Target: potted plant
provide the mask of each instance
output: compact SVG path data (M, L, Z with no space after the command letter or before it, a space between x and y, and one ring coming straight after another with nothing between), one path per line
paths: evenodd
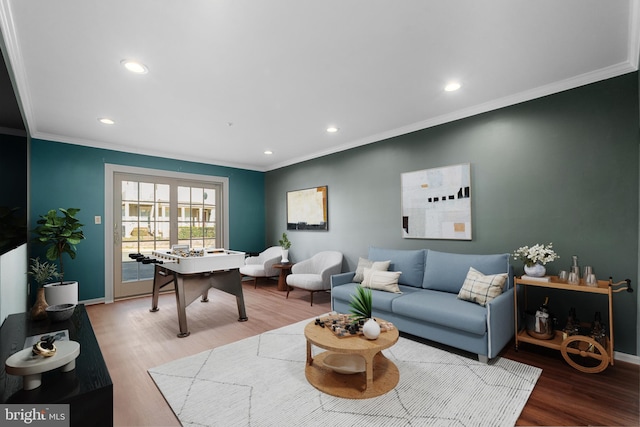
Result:
M552 243L547 244L549 245L536 244L530 247L528 246L524 246L517 249L512 255L516 259L523 261L524 265L525 274L532 277L543 277L546 273L546 268L543 266L559 258L553 249Z
M41 320L47 317L46 309L48 305L45 296L44 285L50 280L59 276L56 265L48 262L40 262L40 258L31 258L31 264L27 274L33 277L38 286L36 300L30 312L32 320Z
M350 304L352 316L356 322L364 321L362 325L362 331L364 336L369 339L376 339L380 334L380 327L376 321L372 317L372 293L371 288L364 287L360 285L356 289L356 293L352 297Z
M288 239L288 238L287 234L283 232L282 237L283 238L279 239L279 243L282 248L282 258L281 263L285 264L289 262L288 257L289 250L291 246L291 242Z
M82 230L83 226L75 216L81 210L77 208L58 209L62 213L61 217L56 210L51 210L45 215L41 215L33 232L36 236L35 241L47 247L46 258L51 261L58 261L58 272L59 282L44 285L46 299L49 304L56 305L68 303L77 304L78 300L78 283L74 281L64 281L64 269L63 256L66 252L71 259L76 259L76 245L82 241L85 237Z

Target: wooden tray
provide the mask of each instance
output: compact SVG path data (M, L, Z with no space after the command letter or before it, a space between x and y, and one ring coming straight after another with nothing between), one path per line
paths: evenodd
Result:
M362 325L359 326L356 333L352 333L347 330L347 327L354 322L352 315L346 314L331 314L329 315L320 317L316 319L316 324L324 323L325 327L332 331L336 336L341 338L363 336ZM396 328L391 322L376 320L380 327L381 332L385 332Z

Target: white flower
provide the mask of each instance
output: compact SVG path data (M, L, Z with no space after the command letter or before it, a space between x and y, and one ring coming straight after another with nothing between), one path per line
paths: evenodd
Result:
M551 262L559 258L559 256L552 250L552 243L550 243L546 246L539 244L537 244L531 247L525 246L519 248L511 255L516 258L523 261L528 266L532 266L537 263L545 265L546 263Z

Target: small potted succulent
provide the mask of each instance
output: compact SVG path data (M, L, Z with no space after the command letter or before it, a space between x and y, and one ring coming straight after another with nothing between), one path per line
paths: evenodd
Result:
M30 312L32 320L41 320L47 317L46 309L48 305L45 296L44 285L53 278L57 278L59 275L56 265L48 262L40 262L40 258L31 258L31 263L27 274L32 277L38 286L36 300Z
M280 263L285 264L289 262L288 256L289 250L291 246L291 242L288 239L288 238L287 234L283 232L282 237L283 238L279 239L279 244L282 248L282 259Z

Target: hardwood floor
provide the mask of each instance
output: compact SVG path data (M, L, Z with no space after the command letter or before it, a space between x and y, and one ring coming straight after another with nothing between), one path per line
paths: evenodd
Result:
M177 338L178 326L174 294L161 295L158 312L150 313L151 297L119 301L113 304L88 305L87 310L114 384L114 426L179 426L180 424L147 372L149 368L318 315L330 311L330 295L321 293L314 295L314 306L309 306L309 292L297 290L290 293L289 299L285 299L285 293L276 290L276 280L260 280L255 290L252 282L244 282L243 288L248 321L239 323L235 297L216 290L210 290L208 303L193 302L187 309L188 324L191 335L186 338ZM583 374L568 366L557 352L546 351L537 347L524 345L517 353L511 345L505 349L504 357L542 368L543 372L516 425L640 425L639 406L640 366L619 362L599 374Z

